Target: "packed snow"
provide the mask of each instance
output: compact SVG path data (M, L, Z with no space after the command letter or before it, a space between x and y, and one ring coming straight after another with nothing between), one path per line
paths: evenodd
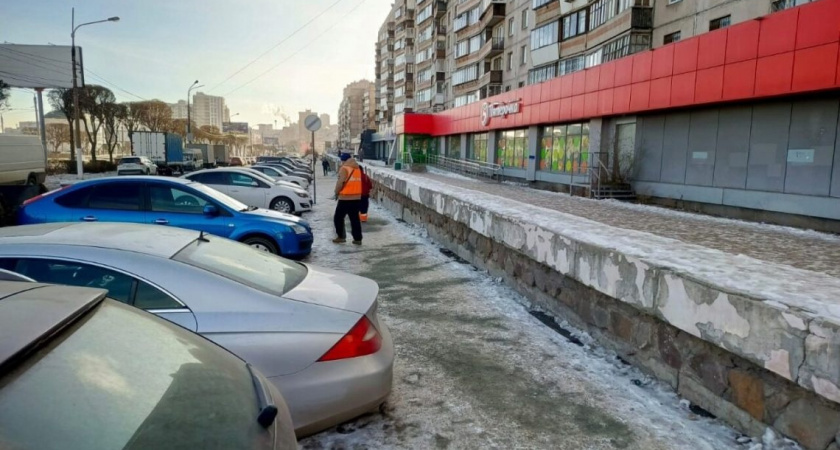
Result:
M64 186L78 182L79 180L76 174L60 174L56 175L51 175L47 176L44 184L48 190L54 190ZM83 180L84 180L114 176L118 176L114 170L110 172L96 173L83 173Z

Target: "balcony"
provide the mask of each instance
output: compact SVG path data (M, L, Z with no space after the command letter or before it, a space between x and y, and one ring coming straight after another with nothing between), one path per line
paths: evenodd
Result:
M437 0L435 3L434 7L435 11L435 18L439 19L445 15L447 10L447 2L443 0Z
M482 75L479 79L479 83L478 84L482 86L490 84L502 84L503 72L502 70L490 70Z
M505 48L505 42L504 37L493 37L485 43L480 49L478 53L479 55L479 59L491 58L503 53Z
M415 16L414 13L415 13L414 9L406 9L404 13L399 17L395 19L397 24L398 23L402 23L408 21L413 21Z
M494 1L489 3L487 8L483 11L479 22L482 29L493 27L506 19L506 12L505 3L499 3Z
M635 29L651 29L653 26L653 9L650 7L632 7L631 23L631 27Z
M438 24L434 27L436 28L436 34L440 36L445 36L447 32L447 26L442 24Z

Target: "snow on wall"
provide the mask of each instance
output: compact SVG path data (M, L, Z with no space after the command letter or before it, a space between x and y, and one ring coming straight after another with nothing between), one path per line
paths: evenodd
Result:
M678 328L741 356L829 399L840 402L840 280L828 275L732 254L647 233L610 226L588 219L434 181L402 172L372 167L369 174L381 185L431 209L466 225L476 232L516 250L598 291L629 304Z

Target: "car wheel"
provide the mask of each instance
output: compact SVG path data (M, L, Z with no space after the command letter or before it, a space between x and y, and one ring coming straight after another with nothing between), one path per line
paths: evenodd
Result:
M280 197L273 199L270 205L270 209L281 212L290 214L294 212L294 206L293 202L289 199L284 197Z
M276 245L268 239L263 237L256 236L254 237L250 237L243 240L242 243L248 245L257 250L258 250L274 254L279 254L279 252Z
M28 185L34 185L38 184L37 181L37 179L35 175L29 175L29 176L26 183Z
M145 171L145 175L150 175L150 169L147 168Z

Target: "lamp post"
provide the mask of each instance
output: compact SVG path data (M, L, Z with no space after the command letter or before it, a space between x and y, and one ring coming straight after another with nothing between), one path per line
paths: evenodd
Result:
M240 113L237 112L229 116L228 119L229 127L231 123L232 125L232 118L238 116ZM232 128L231 126L229 133L233 133ZM235 149L237 147L234 139L234 145ZM237 156L244 156L244 154L241 154Z
M192 143L191 124L191 117L190 100L191 90L199 88L204 86L202 85L196 86L199 82L199 80L195 80L193 84L188 88L187 103L188 116L187 129L187 139L188 143Z
M77 176L80 180L83 176L83 162L81 146L80 122L79 99L77 79L76 57L75 34L78 29L84 26L107 22L116 22L120 20L117 16L101 20L84 23L75 26L75 14L74 7L71 11L71 46L72 50L71 54L73 94L73 103L75 127L75 137L77 161Z

